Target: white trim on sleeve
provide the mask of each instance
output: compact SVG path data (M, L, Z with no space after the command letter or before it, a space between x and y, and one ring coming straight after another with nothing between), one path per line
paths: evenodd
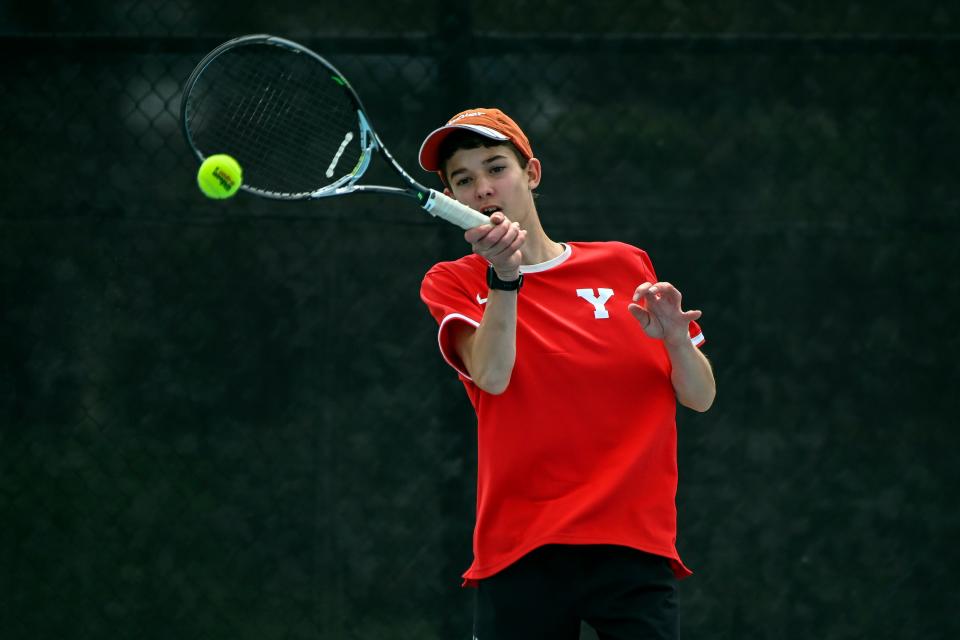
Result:
M461 375L472 382L472 378L467 373L458 367L444 349L443 342L441 338L445 325L452 320L463 320L475 327L479 327L479 322L467 316L457 313L453 313L444 317L439 325L437 337L439 349L444 360Z
M691 338L692 345L699 347L705 340L705 336L702 332L697 335Z

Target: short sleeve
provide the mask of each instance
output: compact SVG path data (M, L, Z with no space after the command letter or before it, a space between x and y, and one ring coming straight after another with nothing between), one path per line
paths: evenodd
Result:
M651 260L646 252L640 249L636 249L639 253L644 277L651 282L659 282L657 277ZM697 322L690 321L688 332L693 345L699 348L705 344L706 340L701 327Z
M445 361L467 380L471 380L465 366L454 348L452 337L453 333L452 329L459 324L465 324L474 328L478 327L482 318L485 299L481 298L479 292L486 289L472 282L464 281L461 273L457 273L443 264L433 267L425 276L421 284L420 297L438 324L438 343L441 354Z

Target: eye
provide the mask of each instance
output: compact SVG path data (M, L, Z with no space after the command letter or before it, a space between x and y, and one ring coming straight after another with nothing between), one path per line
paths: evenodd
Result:
M506 169L506 165L495 165L490 168L490 172L494 174L500 173Z
M463 177L456 180L455 181L455 186L462 187L462 186L466 186L470 182L471 178L469 177Z

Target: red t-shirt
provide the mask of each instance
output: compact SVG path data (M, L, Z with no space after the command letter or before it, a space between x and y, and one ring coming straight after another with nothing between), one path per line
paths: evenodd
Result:
M467 584L491 576L534 549L545 544L608 544L632 547L669 558L678 577L690 575L676 551L676 504L677 473L676 398L670 378L671 365L662 341L648 338L627 308L638 284L658 281L647 253L624 243L567 243L563 255L545 263L522 267L525 282L519 295L515 363L508 388L500 395L487 394L473 383L453 347L450 328L455 322L479 326L487 296L486 260L474 254L435 265L422 280L421 297L440 326L439 341L442 357L457 370L478 417L478 475L474 562L464 575ZM690 338L698 347L705 340L698 325L691 322Z

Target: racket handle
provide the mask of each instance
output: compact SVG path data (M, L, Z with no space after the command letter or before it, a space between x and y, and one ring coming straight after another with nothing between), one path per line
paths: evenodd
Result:
M444 219L464 229L469 229L489 222L489 217L435 190L431 189L426 201L422 206L430 214Z

